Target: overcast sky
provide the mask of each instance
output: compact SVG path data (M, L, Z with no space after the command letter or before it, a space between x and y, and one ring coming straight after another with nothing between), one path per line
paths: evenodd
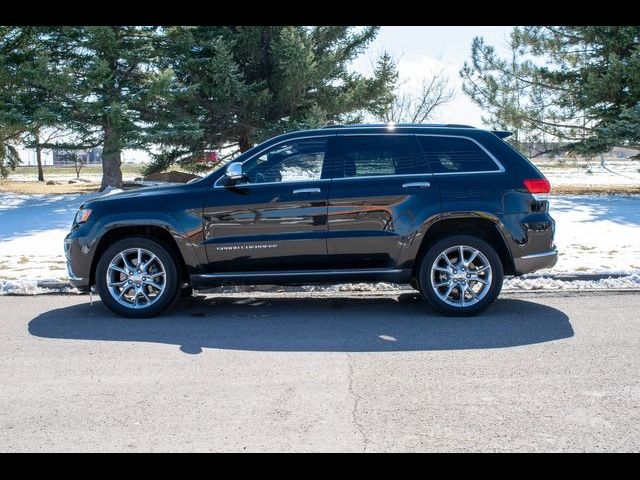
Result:
M470 59L471 43L475 36L482 36L488 44L495 46L499 54L503 50L509 33L513 27L506 26L382 26L378 35L366 52L353 63L353 68L364 74L370 74L377 57L385 51L389 52L397 62L401 79L409 80L406 85L409 89L414 88L418 80L439 67L444 67L457 94L454 101L442 109L436 120L443 123L460 123L475 126L481 126L481 112L461 90L461 80L458 74L465 61Z

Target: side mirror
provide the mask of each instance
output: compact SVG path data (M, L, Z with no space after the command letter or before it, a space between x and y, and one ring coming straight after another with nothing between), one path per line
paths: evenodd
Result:
M242 171L242 163L238 162L235 162L228 165L225 171L225 176L229 182L234 183L241 181L245 178L245 176Z

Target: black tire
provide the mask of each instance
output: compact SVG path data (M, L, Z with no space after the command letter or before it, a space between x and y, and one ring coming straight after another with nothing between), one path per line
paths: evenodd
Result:
M187 285L183 287L182 287L180 291L179 296L181 298L188 298L193 296L194 292L193 288L191 285Z
M471 316L476 315L488 308L497 298L501 290L504 276L502 263L494 248L485 241L476 237L468 235L451 235L441 239L431 246L423 256L419 266L418 279L421 295L435 310L447 316ZM459 245L471 247L482 253L489 262L491 269L491 282L483 298L472 305L464 306L457 306L451 305L439 297L432 286L432 278L431 271L432 267L442 252ZM461 290L454 290L459 296Z
M101 256L96 267L96 273L95 278L97 291L106 307L118 315L130 318L146 318L155 316L162 312L172 305L180 292L177 262L172 253L161 244L149 237L129 237L118 241L108 248ZM127 307L119 303L110 293L107 284L107 270L112 259L120 252L137 248L142 248L156 255L164 267L166 276L166 282L165 289L152 304L147 307L135 309Z

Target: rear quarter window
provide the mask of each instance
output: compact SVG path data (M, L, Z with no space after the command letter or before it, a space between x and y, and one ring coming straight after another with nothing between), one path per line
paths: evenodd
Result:
M433 173L463 173L500 171L500 167L496 163L479 145L469 139L458 137L417 136L418 141L424 153L426 159Z

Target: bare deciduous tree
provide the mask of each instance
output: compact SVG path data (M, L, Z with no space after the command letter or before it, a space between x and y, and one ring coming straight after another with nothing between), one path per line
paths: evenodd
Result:
M72 152L70 156L71 156L76 174L76 179L79 179L79 176L82 169L87 162L87 155L80 155L76 152Z
M50 148L54 141L62 137L64 133L63 130L55 127L46 128L39 125L35 125L26 132L26 134L24 138L26 147L35 149L36 153L37 168L38 174L38 181L44 181L44 172L42 158L42 154L43 150Z
M423 77L419 83L418 91L408 91L400 85L396 91L394 100L380 116L380 120L389 123L412 123L419 124L432 120L439 109L454 99L456 94L444 69L444 67L433 71L431 75Z

